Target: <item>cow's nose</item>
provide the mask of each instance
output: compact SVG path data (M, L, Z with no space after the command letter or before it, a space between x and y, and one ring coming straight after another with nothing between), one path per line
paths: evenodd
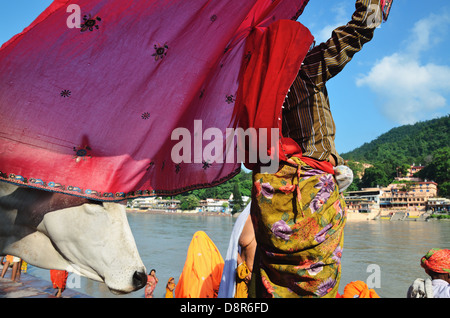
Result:
M147 281L147 277L146 273L136 271L133 275L133 285L136 289L137 290L142 288L146 285Z

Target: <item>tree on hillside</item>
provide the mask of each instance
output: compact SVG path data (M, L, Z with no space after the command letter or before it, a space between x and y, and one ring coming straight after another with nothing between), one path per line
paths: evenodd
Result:
M403 177L407 176L407 172L409 171L410 167L410 165L408 164L401 164L401 165L397 167L397 176L399 177Z
M180 206L181 210L192 210L199 206L199 201L198 199L195 195L191 194L190 195L181 197L180 200Z
M422 179L432 180L438 183L439 195L442 196L450 197L450 157L450 147L444 147L433 152L431 156L431 160L422 170L414 175Z
M366 169L364 173L364 175L361 180L360 186L361 188L365 188L381 186L387 186L390 182L391 181L383 168L381 164L377 164L372 167Z
M189 191L178 195L173 198L181 201L181 198L192 194L200 200L204 200L208 198L223 199L228 199L233 192L234 185L237 181L239 184L239 188L241 196L251 196L252 180L252 173L250 172L241 171L240 173L233 178L223 183L213 187L203 188Z
M450 198L450 181L446 181L438 185L439 193L439 195L443 197Z
M244 204L241 194L238 181L237 183L236 181L233 186L233 199L231 203L232 205L232 212L233 214L240 211L242 208Z

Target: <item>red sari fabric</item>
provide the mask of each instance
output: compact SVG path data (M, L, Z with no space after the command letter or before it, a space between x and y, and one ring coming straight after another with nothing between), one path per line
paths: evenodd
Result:
M64 270L50 270L50 276L53 287L54 288L60 288L63 290L65 290L68 276L68 272Z
M271 156L274 160L286 161L293 156L298 157L312 167L329 173L334 174L333 166L328 162L322 162L307 157L303 157L301 148L293 139L282 136L282 106L288 91L293 82L314 39L309 30L300 23L287 20L281 20L274 23L267 28L255 28L246 43L247 61L244 60L235 111L240 119L239 126L245 129L251 127L257 129L264 129L268 130L274 128L278 129L279 141L270 140L271 134L267 132L267 156ZM248 169L253 169L262 163L246 161L246 165ZM259 151L256 146L246 151ZM278 149L275 154L274 149L276 144Z
M274 159L287 160L292 154L301 154L301 148L293 139L282 137L282 106L289 89L300 69L302 63L314 39L309 30L297 21L281 20L274 23L267 28L255 28L246 43L247 63L243 64L241 81L239 87L236 111L240 120L240 127L247 129L251 127L258 130L262 129L267 132L267 155L274 156L276 150L279 157ZM271 140L272 135L269 131L274 128L278 130L279 140ZM256 165L251 162L246 162L246 166L251 169ZM258 148L260 138L266 138L265 136L258 136ZM255 151L254 147L248 151Z
M281 19L297 20L308 0L185 1L111 0L55 0L30 26L2 46L0 53L0 180L22 185L99 200L119 201L128 198L152 195L171 195L197 188L213 186L228 180L239 172L241 163L236 160L221 162L204 150L212 141L201 134L210 127L224 135L227 128L237 126L234 108L239 82L240 69L245 56L245 42L252 29L260 30ZM192 135L190 162L174 162L172 151L182 138L173 138L172 131L182 127ZM73 21L71 4L81 8L81 24L79 28L69 28L67 22Z

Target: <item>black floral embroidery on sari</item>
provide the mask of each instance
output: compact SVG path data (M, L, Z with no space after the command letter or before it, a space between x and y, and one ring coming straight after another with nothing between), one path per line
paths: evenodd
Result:
M211 166L211 162L210 164L208 161L204 161L202 162L203 164L202 168L205 170Z
M65 90L61 91L60 95L65 98L70 96L71 95L71 91L69 90Z
M166 43L163 45L154 45L155 53L151 55L155 57L155 61L159 61L157 60L162 59L167 55L168 46Z
M76 154L72 157L77 161L75 162L79 162L82 160L86 160L86 158L92 158L92 157L89 152L91 151L91 148L88 146L84 146L86 147L73 147L73 150Z
M235 99L234 95L227 95L226 98L226 102L229 104L233 103L234 101L235 103Z
M97 22L101 22L101 18L97 16L93 17L92 17L90 13L89 16L85 15L83 16L84 23L81 24L81 32L83 32L88 31L86 30L92 31L95 29L99 29L99 26Z

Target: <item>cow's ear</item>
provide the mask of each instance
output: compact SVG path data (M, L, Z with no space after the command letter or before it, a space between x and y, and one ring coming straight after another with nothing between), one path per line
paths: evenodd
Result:
M84 208L87 213L92 214L98 213L104 208L100 205L94 204L84 204Z
M122 204L115 202L103 202L103 207L108 211L115 211L120 212L125 211L125 207L127 207L123 204Z

